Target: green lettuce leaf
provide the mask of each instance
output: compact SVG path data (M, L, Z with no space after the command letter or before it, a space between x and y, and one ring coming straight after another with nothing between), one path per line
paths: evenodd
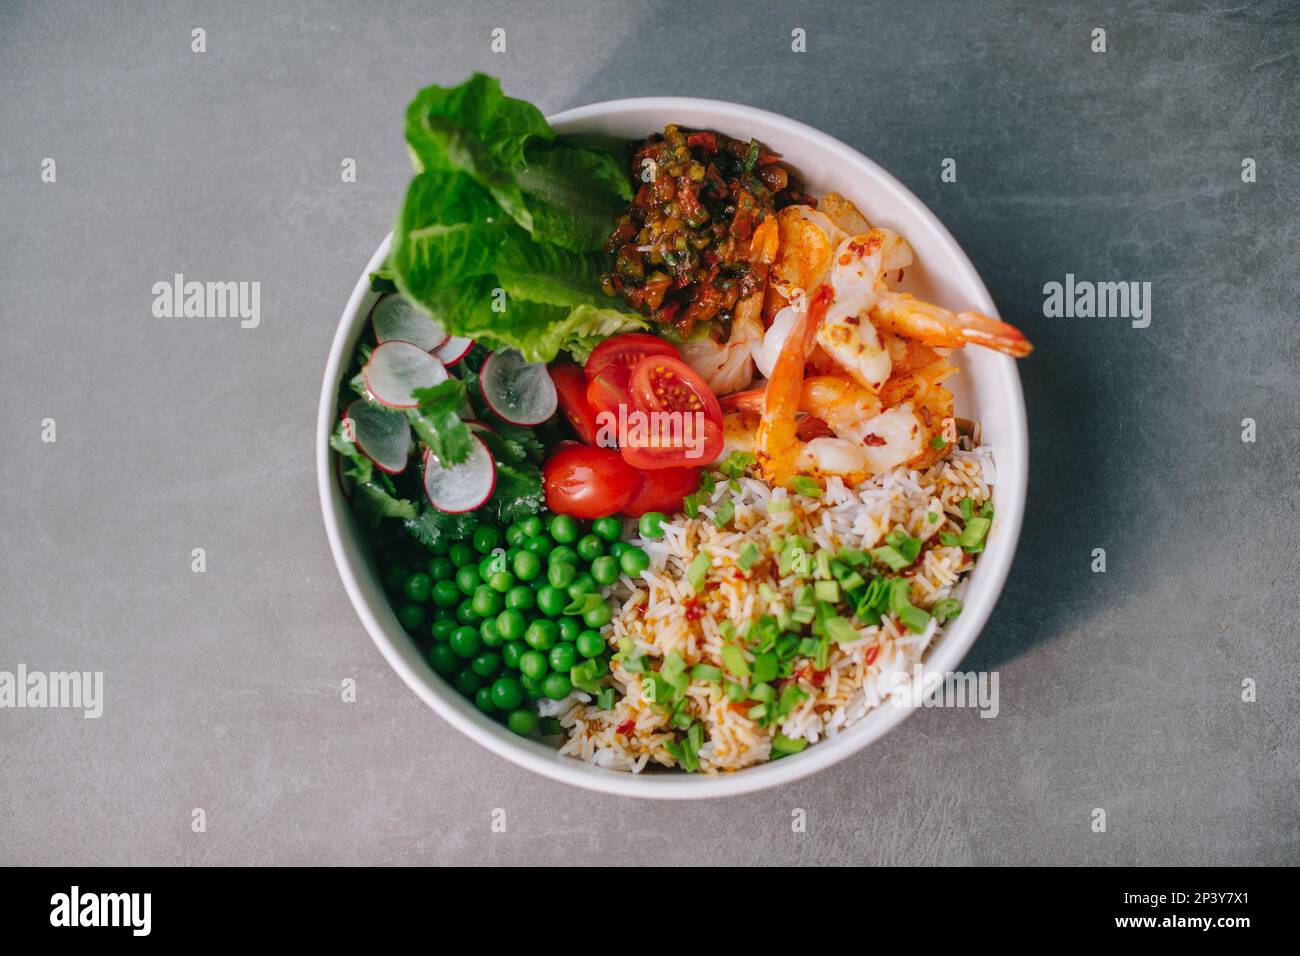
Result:
M617 159L607 153L559 143L528 150L526 166L519 172L518 177L532 221L530 230L535 238L575 251L600 249L609 234L612 224L632 197L630 182Z

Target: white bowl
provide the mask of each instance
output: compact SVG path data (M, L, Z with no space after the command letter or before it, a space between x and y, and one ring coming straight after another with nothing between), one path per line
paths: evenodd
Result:
M340 321L324 375L316 437L318 484L329 543L347 593L375 644L408 686L450 724L496 754L547 777L589 789L630 796L679 799L735 795L790 782L841 761L883 736L912 711L885 702L848 729L791 757L728 774L632 773L603 769L558 754L548 745L515 735L486 716L435 673L397 621L336 478L328 437L336 419L337 386L376 296L370 291L367 276L383 262L391 241L386 238L360 276ZM872 223L897 231L914 246L917 262L906 276L905 287L921 297L946 306L997 314L992 300L968 258L942 224L912 193L875 163L826 134L776 114L731 103L690 98L653 97L611 101L566 111L550 119L559 132L635 139L662 129L666 123L715 129L743 139L757 138L799 171L813 196L836 190L854 201ZM980 348L970 348L958 353L962 371L953 379L959 415L982 421L984 442L993 449L996 465L995 522L963 596L963 612L937 639L926 656L926 671L954 671L989 617L1009 572L1021 524L1026 493L1028 444L1022 391L1014 359ZM437 759L437 748L412 751L411 759Z

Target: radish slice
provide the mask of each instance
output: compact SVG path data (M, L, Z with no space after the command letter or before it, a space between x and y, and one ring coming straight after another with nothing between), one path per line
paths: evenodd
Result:
M494 491L496 480L496 466L484 443L476 435L467 460L455 465L445 466L426 448L423 461L424 487L429 500L436 509L446 513L461 513L471 511L486 503Z
M420 311L401 295L390 294L381 298L374 307L371 314L371 321L377 342L382 344L387 341L407 341L426 351L432 351L445 343L448 337L443 325Z
M480 382L484 398L494 413L507 422L518 425L536 425L549 419L557 410L557 391L544 363L527 362L517 350L508 349L491 353L480 370Z
M376 347L362 371L367 388L376 401L391 408L415 408L419 403L413 396L414 390L434 387L447 379L446 369L439 361L417 345L404 341L388 341Z
M451 336L435 350L433 354L448 367L454 365L466 356L474 344L473 339L457 336Z
M465 423L472 431L490 434L496 434L495 430L490 426L483 422L473 419L466 419Z
M345 414L345 421L351 421L350 433L358 449L380 469L389 474L398 474L406 469L411 439L410 426L405 414L376 406L360 398L349 405Z

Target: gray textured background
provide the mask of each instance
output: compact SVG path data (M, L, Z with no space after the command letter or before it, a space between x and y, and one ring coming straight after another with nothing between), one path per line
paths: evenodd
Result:
M0 4L0 376L8 396L0 458L0 668L105 670L106 716L92 721L68 711L0 710L0 863L568 863L601 862L1300 863L1297 800L1298 382L1300 23L1295 4L828 3L650 0L634 3L19 3ZM1002 716L983 721L970 711L923 711L859 756L797 785L725 802L659 804L588 794L534 777L474 746L425 708L384 665L342 593L325 543L314 484L312 435L320 376L334 326L357 275L391 222L409 173L400 130L405 103L421 84L457 82L478 67L548 111L626 95L695 94L744 102L803 119L876 158L936 210L977 264L1000 307L1038 346L1022 367L1032 433L1031 493L1020 552L998 609L965 666L1001 671ZM152 318L150 285L173 275L262 282L262 325ZM1069 272L1088 280L1151 280L1155 319L1145 331L1118 320L1042 318L1042 285ZM488 32L508 28L509 54L489 53ZM507 808L510 832L489 834L491 808ZM1107 29L1109 53L1089 52L1089 31ZM357 158L359 182L339 182L343 156ZM938 181L944 156L958 159L958 183ZM789 832L793 807L808 810L809 833ZM1092 548L1107 548L1108 573L1089 572ZM190 53L191 28L207 29L208 53ZM207 549L208 573L190 573L191 548ZM1091 808L1108 810L1108 833L1090 832ZM789 52L794 26L808 30L808 53ZM190 832L191 808L207 809L208 833ZM39 441L44 417L58 420L58 444ZM39 181L45 156L58 160L57 184ZM1244 677L1258 681L1258 703L1239 701ZM1258 421L1258 443L1240 441L1242 418ZM360 700L343 704L338 686L355 677ZM1258 160L1258 183L1240 181L1245 156Z

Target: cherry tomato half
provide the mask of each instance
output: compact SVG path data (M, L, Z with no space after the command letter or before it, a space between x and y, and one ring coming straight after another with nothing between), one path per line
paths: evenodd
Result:
M615 418L615 425L618 415L620 406L626 406L630 411L632 407L628 386L632 369L619 364L611 364L588 382L585 397L599 427L601 413L611 413Z
M590 381L610 365L625 365L629 370L647 355L662 355L676 357L678 353L673 345L660 338L646 333L628 333L608 338L591 352L583 371Z
M634 403L638 409L689 413L699 411L720 427L722 420L722 411L716 396L703 378L684 362L674 356L653 355L642 359L633 370L629 385Z
M629 504L641 488L641 475L623 459L617 450L572 444L555 451L543 466L543 482L548 510L582 519L591 519L617 514Z
M597 432L596 412L587 400L587 381L582 371L578 366L568 363L559 363L551 366L548 371L556 387L560 409L573 427L581 441L589 445L595 444Z
M650 511L656 511L671 515L681 510L683 497L698 490L701 467L677 467L645 471L641 488L632 500L621 512L628 517L638 517Z

